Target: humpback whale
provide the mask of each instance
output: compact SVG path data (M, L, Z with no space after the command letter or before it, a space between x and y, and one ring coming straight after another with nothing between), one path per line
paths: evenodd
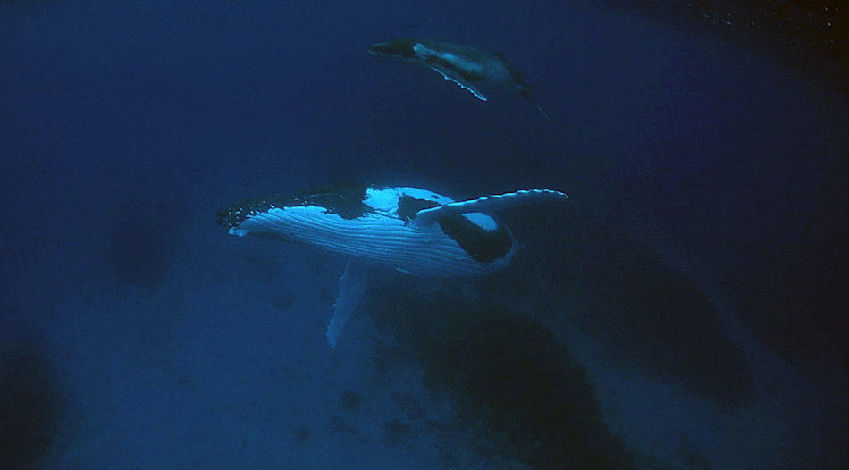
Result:
M510 230L488 214L493 210L542 201L567 199L566 193L548 189L529 189L459 201L426 189L406 187L350 186L332 186L285 195L279 193L248 199L217 211L217 222L233 234L241 237L252 235L303 243L348 256L349 261L340 280L339 294L334 305L334 315L325 334L331 347L335 347L342 328L365 291L367 272L364 265L387 266L411 275L480 276L508 266L518 246Z
M422 63L438 73L446 80L451 81L483 101L488 99L477 84L486 82L506 86L516 91L539 110L547 120L551 119L534 100L533 91L521 74L509 65L502 54L490 52L470 46L459 45L447 42L409 39L392 39L371 45L367 51L372 55L395 58L416 63Z

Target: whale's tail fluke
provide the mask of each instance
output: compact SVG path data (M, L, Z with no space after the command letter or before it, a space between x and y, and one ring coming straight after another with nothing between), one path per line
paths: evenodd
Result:
M515 75L518 87L519 94L527 101L533 104L543 116L546 120L550 122L552 121L550 117L536 101L534 95L533 89L526 83L525 83L523 78L515 72L510 71Z

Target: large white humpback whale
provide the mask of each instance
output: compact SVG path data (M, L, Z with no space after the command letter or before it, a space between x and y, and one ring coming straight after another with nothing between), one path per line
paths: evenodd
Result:
M349 256L349 261L340 280L339 296L334 305L334 314L326 334L329 345L335 346L342 328L365 291L364 264L384 265L410 275L477 276L493 272L508 265L516 250L516 241L508 228L496 221L488 212L502 208L548 200L567 199L565 193L547 189L530 189L458 201L429 190L409 187L335 186L287 195L275 194L246 200L218 211L216 220L236 236L256 235L304 243Z
M410 62L421 63L440 74L444 79L452 82L471 93L480 100L487 101L487 97L478 85L484 83L499 84L515 90L524 98L535 105L545 118L551 120L543 109L534 101L533 90L526 82L522 75L509 65L502 54L494 53L470 46L460 45L447 42L410 39L393 39L372 44L367 51L372 55L401 59Z

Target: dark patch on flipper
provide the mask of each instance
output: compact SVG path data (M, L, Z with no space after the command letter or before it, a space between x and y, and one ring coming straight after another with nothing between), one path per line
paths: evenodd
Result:
M326 213L332 213L349 220L358 218L373 210L364 203L367 187L363 185L322 185L292 194L273 193L268 195L247 199L233 205L220 209L216 215L217 223L228 228L236 227L246 220L249 216L268 211L273 208L279 208L297 206L318 206L326 208Z
M421 210L439 206L440 204L434 201L430 200L421 199L406 195L399 197L398 203L398 215L400 219L406 222L412 220L419 211Z
M475 260L482 263L489 263L508 254L512 248L514 241L509 231L501 225L495 230L489 231L485 230L465 217L461 214L453 214L440 217L438 221L444 233L453 239Z

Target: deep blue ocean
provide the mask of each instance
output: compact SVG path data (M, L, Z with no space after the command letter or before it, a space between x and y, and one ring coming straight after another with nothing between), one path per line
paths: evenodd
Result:
M393 2L5 0L0 9L0 469L849 469L849 183L849 86L846 10L836 1L691 2L618 0ZM509 267L492 275L472 278L421 277L376 267L369 272L365 295L333 349L324 338L348 258L304 244L232 235L216 222L216 210L251 196L337 183L426 188L459 200L529 188L558 189L570 198L497 211L520 245ZM510 89L496 88L484 102L426 67L367 54L370 44L396 37L446 41L496 52L523 74L551 121Z

